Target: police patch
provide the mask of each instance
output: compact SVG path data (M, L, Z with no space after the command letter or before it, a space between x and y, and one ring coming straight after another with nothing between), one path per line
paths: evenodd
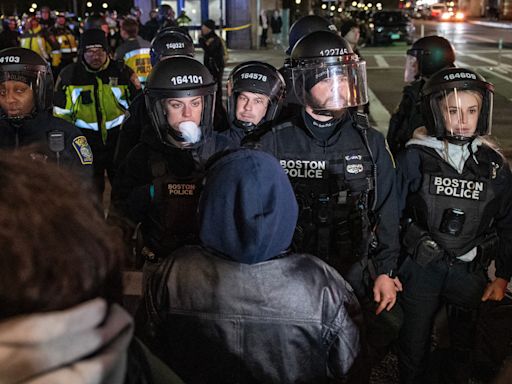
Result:
M72 144L82 164L88 165L92 164L93 160L93 156L92 151L89 145L85 136L79 136L72 140Z
M474 200L478 200L480 201L485 200L487 186L485 182L479 181L460 179L438 176L431 176L429 190L430 194Z
M353 174L357 174L363 172L364 169L363 164L351 164L347 165L347 172Z

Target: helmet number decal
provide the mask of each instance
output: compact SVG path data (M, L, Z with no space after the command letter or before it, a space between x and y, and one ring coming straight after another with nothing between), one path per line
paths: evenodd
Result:
M203 80L202 76L198 75L184 75L180 76L175 76L171 78L171 82L175 85L188 84L203 84Z
M267 82L267 76L259 73L243 73L240 75L241 79L252 79L264 82Z
M329 49L326 49L322 50L319 52L320 56L337 56L341 55L350 54L350 52L345 48L333 48Z
M174 42L172 43L166 43L166 45L165 45L167 49L180 49L185 48L185 44L182 42Z
M475 80L477 79L475 74L471 73L461 72L456 72L458 73L454 73L448 74L444 76L444 80L450 81L448 80L463 79L471 79Z
M18 56L2 56L4 57L0 57L0 63L19 63L20 61L20 57Z

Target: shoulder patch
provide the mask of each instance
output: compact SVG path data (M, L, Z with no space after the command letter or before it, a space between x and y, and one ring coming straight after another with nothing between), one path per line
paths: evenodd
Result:
M89 145L85 136L78 136L74 138L72 144L82 164L87 165L92 164L93 160L93 156L92 151Z

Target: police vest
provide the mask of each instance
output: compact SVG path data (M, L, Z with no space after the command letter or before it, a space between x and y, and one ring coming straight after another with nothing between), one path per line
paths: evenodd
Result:
M72 56L72 57L77 55L77 43L75 38L71 31L67 29L63 28L54 28L54 32L56 39L60 46L60 52L65 56Z
M344 266L367 254L370 228L369 219L369 205L373 197L375 181L374 172L375 166L362 136L366 127L356 126L349 120L340 127L339 136L335 143L329 146L319 146L305 130L289 122L274 128L275 154L291 181L299 206L299 217L294 239L294 246L298 252L311 253L327 261L339 270L343 270Z
M141 83L145 83L148 76L152 69L150 55L150 48L139 48L125 53L123 57L125 64L129 66L136 74L138 78Z
M493 182L502 163L500 156L489 148L481 146L477 153L478 157L478 164L471 155L466 162L461 175L439 156L434 149L414 145L409 147L417 149L421 160L422 185L419 191L408 196L406 210L408 216L429 232L431 237L451 256L456 257L463 255L481 242L484 234L492 232L492 216L483 214L496 197L495 190Z
M205 142L200 158L195 151L189 152L180 150L182 156L190 156L192 170L184 173L183 169L175 169L176 165L167 159L164 153L151 150L149 156L149 165L153 179L154 191L154 196L149 215L151 222L147 229L143 227L144 237L148 246L157 256L164 257L174 250L181 246L189 244L197 244L199 240L198 236L199 230L197 215L197 209L203 181L205 174L204 159L208 158L214 151L214 140Z

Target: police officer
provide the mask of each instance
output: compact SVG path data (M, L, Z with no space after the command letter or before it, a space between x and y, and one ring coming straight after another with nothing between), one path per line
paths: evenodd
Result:
M289 40L289 45L285 53L289 56L291 53L294 46L301 38L315 31L330 31L334 33L337 31L336 26L326 19L317 15L307 15L295 21L290 28L288 42ZM286 97L283 104L282 117L284 119L293 115L296 111L295 105L301 104L296 100L294 92L287 92ZM291 66L291 61L289 57L286 57L283 67L279 69L280 73L282 74L286 84L286 89L289 90L293 89Z
M33 51L22 48L10 48L0 51L0 106L1 110L0 121L0 149L14 149L29 145L36 145L32 156L39 159L53 161L70 168L90 183L92 175L92 153L86 139L78 129L64 120L52 116L51 112L53 100L53 79L50 66L46 61Z
M57 14L55 25L49 28L49 32L54 36L58 43L61 56L61 61L58 67L54 68L54 77L57 77L61 70L66 66L72 63L76 60L78 50L77 47L77 42L74 34L68 26L64 11L62 11Z
M269 64L257 61L249 61L241 64L234 68L229 77L227 85L227 108L230 124L230 128L226 133L235 143L240 143L246 135L253 133L260 128L265 129L262 125L270 125L279 114L281 104L285 91L285 85L284 80L279 72L274 67Z
M427 356L430 349L429 342L434 316L441 303L446 303L450 336L450 351L448 368L443 369L447 382L468 383L471 352L474 340L477 311L482 301L502 299L512 272L512 235L510 231L512 224L512 176L507 162L484 135L490 135L494 86L472 70L459 68L448 68L435 73L423 87L422 105L426 126L418 128L398 159L401 203L403 208L404 232L402 246L406 257L399 271L404 288L401 302L404 313L404 324L400 336L400 372L403 383L418 383L431 378L431 369L426 369ZM494 258L496 266L496 279L488 282L487 267Z
M111 182L115 171L113 159L121 125L127 116L128 105L140 89L140 84L134 72L124 64L110 60L108 54L109 50L107 41L103 31L95 29L85 31L82 36L78 62L71 64L63 69L56 82L54 114L73 123L76 127L80 128L90 144L95 157L94 168L97 191L101 195L104 190L105 170Z
M228 146L227 139L214 134L212 124L216 82L204 65L193 59L185 56L175 56L159 62L150 73L145 91L145 99L150 119L142 129L143 135L141 141L129 154L121 166L113 186L112 199L117 213L134 223L142 222L141 231L145 242L141 252L149 259L162 258L181 245L197 242L197 224L195 216L204 170L205 163L210 156Z
M394 306L400 283L395 277L396 263L398 255L398 214L395 195L395 174L391 157L386 149L384 139L378 132L369 126L367 116L353 114L347 109L367 102L366 73L366 63L353 53L348 43L338 35L327 31L316 31L302 38L293 49L291 57L292 61L294 92L303 106L299 114L273 128L271 132L261 138L261 148L274 154L280 161L290 178L300 205L299 221L294 240L297 249L320 257L335 267L355 288L360 299L366 298L365 288L362 284L361 268L366 261L371 246L370 274L373 279L373 293L370 298L377 303L375 310L377 314Z
M194 57L195 51L193 41L189 34L181 28L177 27L169 27L160 31L151 43L150 54L151 66L153 67L160 61L172 56L183 55L190 57ZM116 150L114 161L117 168L126 157L131 149L140 141L142 128L149 120L149 116L147 111L143 94L139 94L129 106L129 117L122 125Z
M448 67L453 67L455 60L455 52L452 46L448 40L439 36L428 36L418 39L407 52L404 76L404 80L407 84L403 89L403 93L401 101L396 110L391 117L387 137L388 144L393 155L396 155L400 150L404 148L405 144L412 136L414 129L424 125L424 119L420 110L420 93L425 83L433 74L442 69Z

